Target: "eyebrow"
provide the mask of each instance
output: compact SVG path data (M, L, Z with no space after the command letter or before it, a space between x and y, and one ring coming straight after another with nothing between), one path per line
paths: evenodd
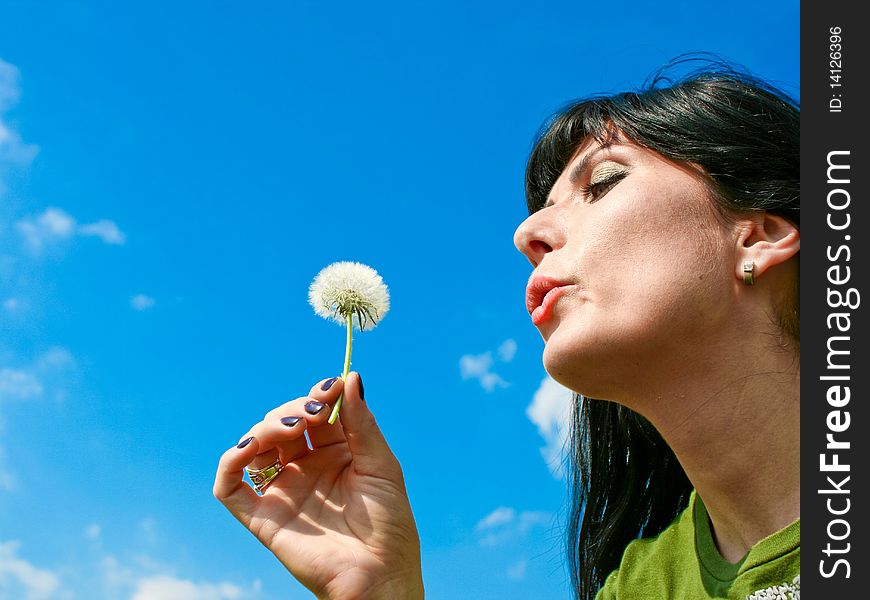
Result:
M610 143L604 143L587 153L579 162L576 166L572 168L569 174L569 180L572 185L576 184L581 177L583 172L586 171L595 156L600 153L610 148L614 144ZM541 208L547 208L555 203L549 198Z

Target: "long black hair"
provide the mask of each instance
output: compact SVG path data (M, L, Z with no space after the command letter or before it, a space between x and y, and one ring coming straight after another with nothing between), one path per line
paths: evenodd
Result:
M702 166L711 198L723 217L755 211L765 211L783 216L799 228L799 105L788 94L718 56L692 54L675 59L648 78L640 90L608 96L595 96L571 103L547 122L538 134L526 169L526 196L530 215L543 207L553 185L587 137L605 144L620 135L671 160ZM592 600L608 574L617 568L627 544L635 538L658 535L687 505L692 486L672 450L648 420L622 405L574 394L569 452L571 505L566 526L568 563L573 591L580 600ZM796 280L790 295L771 312L783 335L784 343L799 352L799 285Z

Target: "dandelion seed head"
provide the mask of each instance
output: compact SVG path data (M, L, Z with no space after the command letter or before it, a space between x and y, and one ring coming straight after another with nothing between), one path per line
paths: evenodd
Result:
M353 327L360 331L372 330L388 311L390 306L389 292L380 275L369 266L356 262L343 261L330 264L319 272L309 287L309 302L318 316L333 320L345 326L348 313L352 316Z

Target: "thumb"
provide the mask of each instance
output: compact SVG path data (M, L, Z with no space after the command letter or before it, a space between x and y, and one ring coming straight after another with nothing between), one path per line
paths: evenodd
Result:
M359 372L350 372L344 386L344 397L341 410L340 419L354 461L356 473L383 476L397 468L401 472L397 459L389 447L364 399L364 390Z

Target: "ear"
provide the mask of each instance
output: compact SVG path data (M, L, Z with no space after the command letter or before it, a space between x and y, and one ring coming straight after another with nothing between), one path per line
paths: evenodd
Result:
M735 275L739 280L743 281L743 264L750 261L755 263L755 275L756 281L770 268L786 262L797 254L800 248L800 233L796 226L783 217L765 212L759 212L739 221L740 233L738 238L737 261L734 271Z

